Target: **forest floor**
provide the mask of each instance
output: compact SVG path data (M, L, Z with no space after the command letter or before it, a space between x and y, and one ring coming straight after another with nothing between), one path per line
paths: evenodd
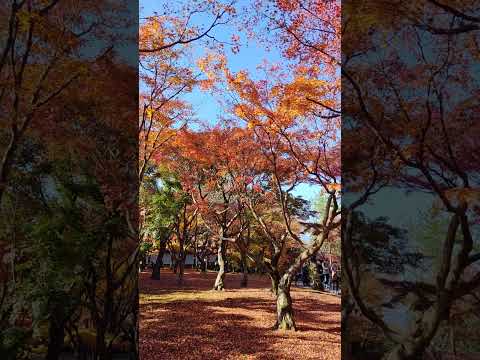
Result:
M176 275L166 268L161 274L161 280L150 280L150 272L139 273L140 301L140 359L145 360L229 360L237 359L248 360L267 360L271 359L290 360L337 360L341 358L340 335L340 297L306 288L292 287L292 297L298 331L294 332L276 331L271 329L275 321L275 300L270 291L270 283L269 278L250 274L248 288L240 288L240 274L227 273L224 292L216 292L211 290L216 276L216 272L200 273L190 270L186 270L184 285L179 287L176 283Z

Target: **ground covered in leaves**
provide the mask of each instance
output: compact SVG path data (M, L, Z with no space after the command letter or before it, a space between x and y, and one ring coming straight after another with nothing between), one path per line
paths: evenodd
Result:
M140 285L140 358L144 360L163 359L187 360L272 359L299 360L312 359L327 360L340 359L340 297L307 289L292 287L292 294L298 331L294 332L273 331L271 328L275 321L275 301L269 290L270 283L268 278L255 275L250 275L248 288L244 289L240 288L240 274L227 274L225 292L210 291L217 273L211 272L201 274L194 271L187 271L185 275L185 284L177 287L175 275L170 270L163 270L159 281L151 280L149 272L142 272L139 277Z

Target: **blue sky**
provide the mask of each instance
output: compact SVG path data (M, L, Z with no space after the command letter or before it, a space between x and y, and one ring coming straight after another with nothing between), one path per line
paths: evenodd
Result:
M261 64L266 60L270 63L286 63L278 49L274 48L267 50L264 46L253 40L246 40L246 34L239 31L234 24L221 25L212 33L218 40L225 41L230 41L232 34L240 35L240 51L234 55L226 44L225 51L227 57L228 65L231 71L236 72L240 70L246 70L253 75L256 71L256 67ZM218 96L211 93L195 89L192 93L184 95L183 99L187 100L192 106L197 118L210 123L215 123L226 112L221 105ZM163 1L153 0L140 0L140 17L153 15L154 11L161 12ZM295 190L295 194L311 201L316 197L320 189L306 184L302 184ZM200 42L194 50L195 57L199 57L206 52ZM193 23L199 25L209 19L193 18ZM238 2L238 7L248 6L250 2L246 0Z

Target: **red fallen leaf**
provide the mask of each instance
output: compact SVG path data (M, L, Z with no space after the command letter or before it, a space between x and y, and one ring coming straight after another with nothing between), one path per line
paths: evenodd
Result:
M210 291L216 273L201 274L193 271L185 271L185 286L177 287L175 274L166 269L162 272L160 281L150 280L150 274L145 272L140 274L139 283L141 295L140 304L140 358L144 360L163 359L167 360L186 359L190 360L217 359L235 360L272 359L292 360L315 359L336 360L341 358L340 341L340 297L297 288L293 288L292 294L297 324L300 330L296 332L280 332L271 330L275 317L275 302L269 291L270 281L265 277L250 275L248 288L244 289L240 288L240 275L228 273L226 279L226 291L221 293Z

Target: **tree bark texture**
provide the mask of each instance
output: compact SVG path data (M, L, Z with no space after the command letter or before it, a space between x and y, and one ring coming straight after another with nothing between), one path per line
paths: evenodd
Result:
M221 291L225 290L224 289L225 275L225 242L221 240L219 245L217 254L219 267L218 273L215 282L214 286L214 290Z
M281 279L278 285L276 307L277 305L277 317L276 328L280 330L296 330L296 326L294 318L292 303L290 292L291 278L286 273Z

